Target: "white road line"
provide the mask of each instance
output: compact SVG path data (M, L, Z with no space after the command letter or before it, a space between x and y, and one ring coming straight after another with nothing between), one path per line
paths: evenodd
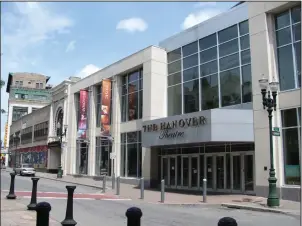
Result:
M40 199L65 199L66 201L67 197L37 197ZM96 200L93 198L72 198L75 200L81 199L82 200ZM26 198L30 199L32 197L28 196L21 196L22 198Z
M92 193L74 193L74 195L78 195L76 194L83 195L98 195L102 196L106 194ZM44 194L42 193L49 194L53 194L51 193L60 194L66 194L67 196L67 192L39 192L38 190L38 193ZM31 191L15 191L16 193L21 192L33 192ZM0 190L3 192L9 192L9 190Z

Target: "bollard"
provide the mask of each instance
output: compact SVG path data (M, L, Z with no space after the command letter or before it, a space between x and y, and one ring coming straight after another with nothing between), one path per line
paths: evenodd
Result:
M10 173L11 178L10 189L9 194L5 197L8 199L16 199L16 196L14 190L15 184L14 186L15 182L15 175L17 174L13 173Z
M64 226L74 226L78 223L73 219L73 195L74 191L76 188L76 186L66 186L66 188L68 192L67 203L66 214L65 219L60 223Z
M161 202L164 203L165 197L165 193L164 195L165 189L165 180L161 180Z
M37 213L36 222L36 226L49 226L49 213L51 210L51 205L47 202L41 202L36 205L36 209L35 209Z
M115 189L115 173L113 171L112 176L112 189Z
M144 199L144 178L141 178L140 181L140 198L143 199Z
M207 179L204 178L203 181L203 202L206 203L207 201Z
M126 213L127 221L127 226L140 226L141 221L142 213L141 209L136 207L132 207L128 209L127 209Z
M120 195L120 177L119 175L116 179L116 186L117 184L116 191L116 195Z
M103 184L102 193L105 193L106 191L106 175L104 175L103 178Z
M238 225L235 219L230 217L224 217L220 219L218 223L218 226L236 226Z
M30 204L27 207L28 210L35 210L37 205L37 185L39 178L35 177L33 177L32 179L31 177L33 184L31 198Z

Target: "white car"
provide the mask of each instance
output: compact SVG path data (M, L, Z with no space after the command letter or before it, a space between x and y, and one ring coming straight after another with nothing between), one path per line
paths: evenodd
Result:
M20 174L21 176L26 175L36 176L35 175L35 170L31 164L20 164L22 165L18 165L17 168L14 169L15 174Z

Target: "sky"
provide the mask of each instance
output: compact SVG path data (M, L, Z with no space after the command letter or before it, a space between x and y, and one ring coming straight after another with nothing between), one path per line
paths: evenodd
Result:
M169 37L225 11L234 6L237 2L113 2L1 2L1 77L6 83L9 72L31 72L43 74L51 77L48 83L55 86L71 76L85 77L131 54L151 45L157 45L161 41ZM1 108L7 110L8 96L4 87L1 91ZM8 116L4 114L1 118L1 139L3 140L5 124Z

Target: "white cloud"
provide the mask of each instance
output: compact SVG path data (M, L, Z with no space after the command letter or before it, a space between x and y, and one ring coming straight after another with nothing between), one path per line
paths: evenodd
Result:
M85 66L75 74L77 75L75 76L83 78L88 76L100 70L102 68L100 68L93 64L89 64Z
M145 31L148 27L147 23L142 19L140 18L135 18L135 17L133 18L126 19L119 21L119 22L116 27L116 29L122 30L126 30L126 31L131 33L136 32L136 31L141 32Z
M73 40L69 42L67 46L65 51L66 53L74 50L75 48L76 41L74 40Z

